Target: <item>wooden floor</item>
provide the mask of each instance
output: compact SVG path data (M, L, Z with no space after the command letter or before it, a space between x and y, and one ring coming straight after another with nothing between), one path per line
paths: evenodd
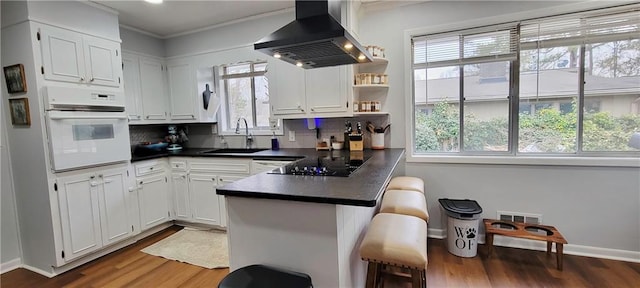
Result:
M555 269L555 255L548 256L543 252L509 248L497 247L492 258L487 260L484 247L480 245L478 258L460 258L448 253L442 240L428 239L428 254L429 262L427 274L428 287L640 287L640 263L634 263L566 255L563 272ZM215 287L228 272L228 269L207 269L146 254L140 250L180 230L182 227L174 226L121 250L108 255L51 279L24 269L17 269L0 275L0 287L38 287L42 288L65 287ZM391 278L384 287L411 287L408 283L401 278Z

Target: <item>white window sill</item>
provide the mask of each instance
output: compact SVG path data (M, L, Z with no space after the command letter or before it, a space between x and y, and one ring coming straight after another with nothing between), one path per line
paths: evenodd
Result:
M470 156L444 155L416 155L408 152L406 160L407 163L437 163L460 164L483 164L506 165L529 165L552 166L587 166L610 167L631 167L640 168L640 158L636 157L578 157L560 156L556 157L546 156Z

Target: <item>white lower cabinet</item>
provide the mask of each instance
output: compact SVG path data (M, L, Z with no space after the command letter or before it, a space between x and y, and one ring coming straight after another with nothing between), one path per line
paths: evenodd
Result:
M171 175L174 203L175 219L181 221L222 227L226 227L226 210L223 196L216 194L216 188L246 177L250 174L251 159L223 158L185 158L178 157L170 159Z
M187 221L191 219L191 213L189 196L189 180L186 172L172 172L172 186L174 197L174 204L175 218L178 220L185 220Z
M217 176L209 174L189 174L189 188L191 203L191 209L193 221L198 223L222 226L219 206L218 195L216 194L217 180Z
M135 164L136 182L136 187L138 194L141 232L163 223L173 220L171 214L171 191L167 175L167 159L161 159L159 160L151 160L140 162Z
M160 224L170 221L171 219L168 197L168 183L166 175L153 175L155 176L144 177L138 180L139 185L138 188L141 226L141 230L146 230Z
M89 172L77 172L67 173L57 178L56 182L62 234L63 250L62 257L67 262L129 237L133 232L133 227L127 216L129 198L127 186L127 167L104 170L96 170Z

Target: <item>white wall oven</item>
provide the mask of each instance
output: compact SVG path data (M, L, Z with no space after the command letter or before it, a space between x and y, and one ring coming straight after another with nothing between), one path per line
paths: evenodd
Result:
M46 87L45 97L47 130L52 169L57 172L127 161L130 159L130 145L127 115L124 111L124 95L120 92L104 92L74 88L54 87Z

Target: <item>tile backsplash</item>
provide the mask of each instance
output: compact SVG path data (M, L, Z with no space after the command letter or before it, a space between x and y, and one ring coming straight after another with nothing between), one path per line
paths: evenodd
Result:
M334 136L337 141L344 141L345 121L350 121L354 130L356 126L356 122L361 122L364 133L364 144L365 148L370 148L370 133L366 131L366 124L369 120L375 127L383 127L389 124L389 117L385 115L381 116L363 116L355 118L331 118L301 119L284 120L284 135L277 135L281 148L315 148L316 142ZM189 139L190 140L183 145L190 148L222 148L221 140L223 136L212 134L213 124L204 123L202 124L192 124L178 125L185 130ZM133 125L129 127L130 129L130 137L131 145L134 146L141 142L153 142L162 141L167 134L167 125ZM230 148L239 148L244 147L244 142L245 136L241 135L225 135L224 138ZM253 146L259 148L270 148L272 136L254 136L254 142ZM308 121L314 121L319 130L317 139L317 135L316 129L309 129ZM393 128L392 126L385 135L385 142L387 146L389 145L391 132ZM289 131L295 131L295 141L289 141Z

